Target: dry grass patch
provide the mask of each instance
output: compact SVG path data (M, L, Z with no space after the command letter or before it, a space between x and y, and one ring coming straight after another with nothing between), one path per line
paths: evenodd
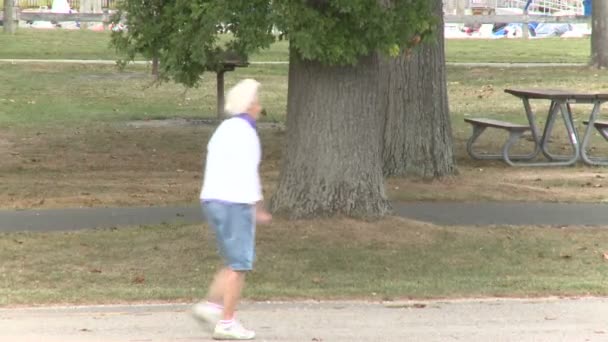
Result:
M245 296L250 299L357 299L450 298L492 296L602 295L608 294L605 284L608 264L601 255L608 249L608 230L581 228L560 229L537 227L442 227L395 218L389 218L376 222L362 222L344 219L287 222L280 220L258 229L258 259L256 271L250 276ZM0 233L0 305L64 303L75 304L180 301L190 302L203 296L208 283L219 262L215 250L213 237L204 226L164 225L160 226L45 233Z
M75 127L14 128L2 131L6 158L0 159L0 207L9 208L103 206L139 206L190 203L196 202L201 184L205 146L213 128L209 126L150 127L132 128L123 123ZM460 146L457 150L460 175L432 181L414 178L394 178L387 180L387 191L391 199L404 201L419 200L478 201L482 200L505 201L598 202L608 201L608 173L602 168L577 167L569 168L511 168L499 162L471 161ZM262 165L262 173L266 197L270 197L279 178L280 164L286 136L282 128L269 128L261 129L264 158ZM487 148L498 147L489 142Z

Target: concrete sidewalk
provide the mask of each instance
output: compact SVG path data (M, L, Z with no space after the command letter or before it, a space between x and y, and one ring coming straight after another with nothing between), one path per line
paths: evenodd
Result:
M238 317L258 333L257 341L277 341L286 342L299 341L348 342L363 341L396 342L410 341L439 342L449 341L488 342L515 341L519 342L608 341L608 299L590 298L586 299L499 300L426 302L424 308L414 308L413 303L389 306L359 302L297 303L257 303L243 305ZM191 318L188 311L190 305L134 305L130 306L118 306L0 309L0 341L15 342L127 342L144 341L157 342L182 341L211 341L209 331Z
M410 203L393 203L395 214L410 219L442 225L473 226L503 225L526 226L542 225L547 226L608 226L608 205L602 204L521 203L496 202L474 203L440 202L412 202ZM198 206L168 207L91 208L24 210L0 210L0 232L21 231L50 231L75 230L89 228L103 228L134 225L151 225L180 222L193 224L202 222L202 212Z

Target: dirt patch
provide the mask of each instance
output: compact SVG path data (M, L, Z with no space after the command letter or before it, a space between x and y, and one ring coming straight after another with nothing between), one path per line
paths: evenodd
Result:
M144 80L148 79L152 80L152 76L148 73L140 72L117 72L113 73L109 73L89 74L83 74L79 76L79 78L87 80L95 81L100 80L115 80L119 81L130 80Z
M0 155L6 155L11 153L13 147L13 143L7 139L2 137L0 137Z
M195 202L200 190L205 147L214 127L212 123L205 123L182 119L141 121L141 126L111 124L81 127L48 127L0 132L0 151L5 158L0 159L0 208L33 208L160 205ZM405 201L427 200L434 201L537 201L560 202L603 202L608 200L608 171L598 168L581 167L567 168L511 168L499 162L478 162L470 160L462 148L457 148L457 157L460 175L432 181L415 178L393 178L385 182L390 199ZM270 197L278 181L285 136L285 132L280 125L264 124L260 130L264 154L261 172L266 199ZM464 142L456 141L458 147Z
M143 120L135 120L127 122L126 125L133 128L161 128L180 127L199 126L203 127L214 128L220 124L223 121L219 119L194 119L178 118L176 119ZM262 122L258 122L256 126L260 129L275 129L284 130L285 128L284 123Z

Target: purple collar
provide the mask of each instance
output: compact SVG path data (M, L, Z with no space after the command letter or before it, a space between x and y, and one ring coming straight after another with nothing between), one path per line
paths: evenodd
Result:
M234 117L242 119L248 122L252 128L256 129L257 128L256 124L256 120L246 113L242 113L242 114L237 115Z

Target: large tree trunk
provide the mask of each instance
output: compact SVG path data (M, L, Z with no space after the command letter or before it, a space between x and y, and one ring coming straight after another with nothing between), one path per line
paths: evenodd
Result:
M596 0L592 2L592 37L591 48L592 51L591 64L599 68L604 68L608 67L608 1L604 0Z
M390 176L410 175L431 178L453 174L455 170L455 163L453 151L453 142L447 94L442 5L442 0L433 0L437 4L434 10L438 17L437 41L424 44L413 49L410 55L402 55L397 58L385 59L388 70L388 105L384 130L383 170L385 175Z
M381 217L391 210L384 191L381 157L381 132L382 116L378 110L386 97L379 96L380 72L378 56L362 58L356 67L332 67L313 62L301 60L296 52L292 51L290 55L287 121L287 144L278 188L271 202L271 211L294 218L300 218L339 215L355 217Z

